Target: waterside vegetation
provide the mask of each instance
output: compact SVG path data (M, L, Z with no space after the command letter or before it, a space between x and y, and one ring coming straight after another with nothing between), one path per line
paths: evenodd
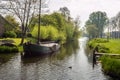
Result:
M115 53L113 54L117 53L115 54L120 54L120 43L119 45L120 39L111 39L108 41L107 39L103 39L97 38L95 39L93 39L88 42L88 46L91 48L96 49L94 48L98 47L98 52L103 53Z
M1 44L0 49L0 53L11 53L22 52L23 50L23 48L20 44L19 46L21 39L22 38L2 38L4 39L0 39L0 46ZM28 39L25 39L25 43L27 40Z
M103 56L101 59L103 71L105 72L105 74L109 75L117 80L119 80L120 78L120 57L119 55L119 59L113 58L112 56L112 58L108 56Z
M77 27L77 23L70 19L66 19L66 17L61 13L55 12L51 14L49 14L41 15L41 20L40 35L40 39L41 43L43 41L49 41L60 42L58 43L63 44L67 42L67 41L71 41L79 38L81 33L79 29L79 24ZM20 28L16 27L15 30L9 31L5 31L2 35L1 37L1 41L5 41L9 43L14 44L16 47L17 45L18 50L16 51L22 52L23 50L22 45L20 45L21 43L22 38L21 35L22 37L22 32ZM23 43L27 41L31 41L32 43L36 43L37 41L36 42L38 35L37 36L38 32L38 18L39 18L37 14L36 16L32 17L32 21L28 28L27 29L25 36L26 39L25 39ZM7 46L5 47L1 46L2 50L3 49L5 50L1 52L5 52L6 50L6 49L11 52L14 52ZM10 16L8 20L10 19L11 20L10 18L13 18ZM12 40L12 42L8 42L11 40ZM10 22L11 24L13 23L11 22ZM15 23L15 20L14 21Z
M54 13L47 15L49 14L43 15L41 17L40 37L41 41L62 41L60 42L64 43L69 40L78 39L80 37L80 33L81 33L79 29L79 26L75 26L75 22L74 21L70 19L66 19L66 18L63 14L55 12ZM32 27L30 27L31 33L34 38L37 38L37 28L38 24L37 26L38 22L37 24L38 20L38 16L37 16L33 18Z
M93 39L88 42L88 46L93 49L96 49L96 46L98 48L98 52L101 53L105 53L110 54L111 53L116 54L120 54L120 44L119 46L120 39L112 39L108 41L107 39L95 38L97 39ZM100 58L102 65L103 70L105 74L109 75L114 78L120 79L120 75L119 77L120 73L120 56L112 57L111 55L111 57L108 55L104 55L106 56L103 56Z

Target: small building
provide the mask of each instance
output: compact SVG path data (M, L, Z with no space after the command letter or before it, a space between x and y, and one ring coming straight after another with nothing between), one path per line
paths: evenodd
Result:
M14 29L14 26L7 21L1 14L0 17L0 38L5 31L10 31Z

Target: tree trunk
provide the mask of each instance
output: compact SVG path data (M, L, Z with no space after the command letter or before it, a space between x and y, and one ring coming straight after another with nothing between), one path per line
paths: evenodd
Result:
M22 33L22 36L20 45L23 45L25 36L25 33Z
M26 37L26 27L22 26L22 37L20 45L23 45L25 37Z

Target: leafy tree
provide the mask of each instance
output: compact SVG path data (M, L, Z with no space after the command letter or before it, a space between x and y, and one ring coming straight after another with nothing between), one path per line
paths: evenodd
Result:
M2 37L7 38L16 38L17 36L15 32L13 31L7 31L3 33Z
M57 22L55 17L54 19L52 16L54 13L50 15L47 14L42 16L41 17L41 25L47 26L50 25L57 26Z
M54 12L54 13L47 15L49 14L42 15L41 18L41 26L45 26L43 27L41 27L41 32L40 36L41 34L41 39L46 40L72 40L74 37L78 38L79 33L80 35L79 26L75 26L74 23L76 22L72 21L66 21L65 17L60 13ZM35 22L33 23L37 24L38 20L37 22L38 18L37 20L38 17L35 17L34 20ZM53 27L48 27L48 26L52 26ZM34 32L34 28L33 31L31 32ZM79 23L75 24L78 25L78 24ZM52 35L54 36L49 36Z
M53 40L54 40L54 41L59 39L59 34L57 29L53 26L49 26L51 25L47 26L41 26L40 32L42 33L40 33L41 39L42 40L50 40L48 41ZM39 26L36 25L33 30L32 33L33 37L37 38L37 33L36 32L38 31L37 27Z
M117 37L120 38L120 11L116 16L116 24L117 24L116 28L116 32L119 31L119 33L117 33Z
M7 21L15 27L18 27L19 25L19 24L14 17L10 15L6 15L5 18Z
M98 36L98 27L97 29L96 25L87 25L86 28L88 35L89 33L89 38L94 38Z
M41 18L41 24L42 26L46 26L51 25L56 27L60 30L62 30L64 26L65 21L66 22L64 17L62 17L64 16L59 13L55 12L54 13L47 15L49 14L42 15ZM36 17L33 17L33 21L30 23L33 23L33 25L37 24L38 20L38 16L34 16Z
M90 14L89 19L87 23L87 24L91 24L95 25L98 29L99 37L103 38L102 37L102 34L104 30L103 31L105 24L106 26L107 19L108 21L107 14L105 12L97 11L98 12L94 12Z
M79 37L81 33L80 29L79 31L80 25L80 16L77 16L74 22L75 26L74 24L75 28L74 26L74 32L73 36L76 38L80 38Z
M65 22L66 24L65 17L63 16L59 13L56 12L51 15L55 20L56 22L56 25L55 25L58 29L59 30L63 30L64 28Z
M116 32L117 31L115 31L115 35L113 37L113 30L115 30L116 30L117 26L117 22L116 17L112 17L109 21L109 26L111 29L111 31L110 31L112 34L112 38L116 38L117 37Z
M5 18L10 24L14 26L14 30L13 31L17 32L15 33L21 32L19 25L19 21L18 23L14 17L10 15L6 15Z
M58 10L61 11L62 15L65 17L67 21L69 21L70 15L70 11L67 7L63 7Z

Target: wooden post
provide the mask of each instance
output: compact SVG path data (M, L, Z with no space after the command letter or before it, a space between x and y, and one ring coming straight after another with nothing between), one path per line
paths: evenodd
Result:
M93 64L96 64L96 53L95 55L96 50L94 48L93 53Z

